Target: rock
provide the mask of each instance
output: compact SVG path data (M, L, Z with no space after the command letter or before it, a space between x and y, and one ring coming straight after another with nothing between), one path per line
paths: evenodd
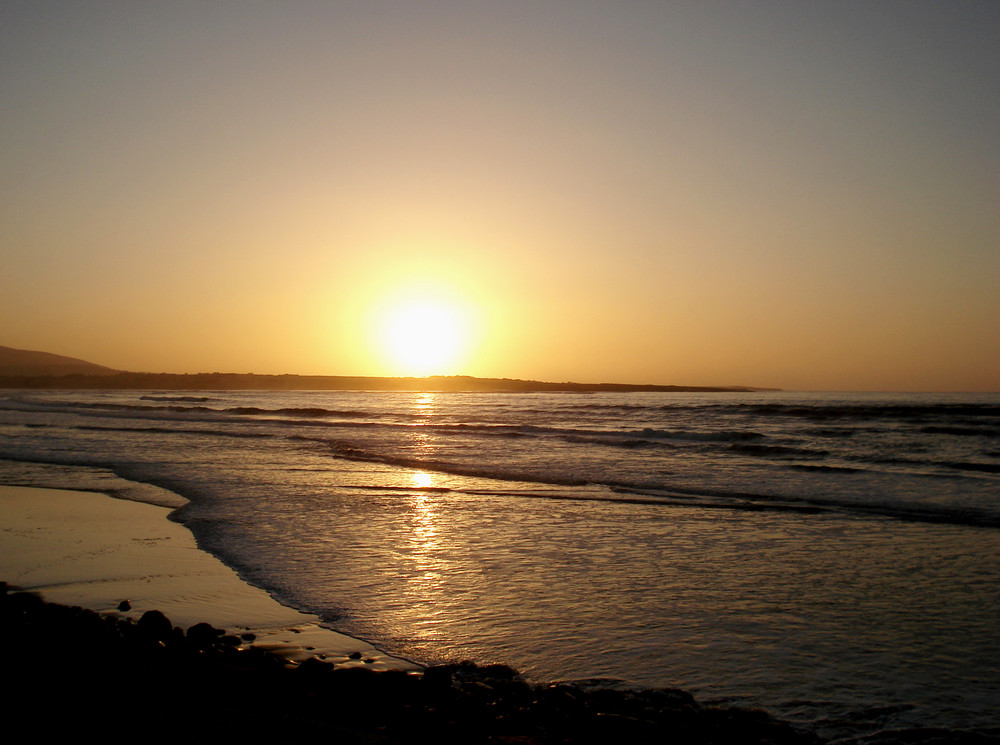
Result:
M491 664L480 667L480 671L483 676L488 679L509 680L520 680L521 676L515 669L503 664Z
M210 624L202 622L194 625L188 629L186 637L189 643L200 649L205 649L215 644L218 638L222 636L225 632L210 625Z
M162 612L155 610L151 610L144 613L140 618L136 626L137 631L144 637L154 640L164 642L168 640L172 631L172 624Z
M329 663L324 662L314 657L310 657L300 663L296 669L297 674L314 676L328 673L333 670L333 666Z
M702 707L686 692L671 689L630 691L585 684L528 685L515 670L503 665L480 666L467 662L429 667L420 675L399 670L376 673L370 666L336 666L313 657L296 666L286 658L259 648L239 649L232 646L237 638L207 624L195 624L185 635L161 613L151 610L135 622L130 618L47 604L27 593L7 594L0 586L0 631L15 642L2 651L3 673L17 682L3 703L20 718L41 723L60 740L77 739L81 731L106 731L111 704L115 723L126 732L156 731L156 739L183 741L196 731L198 740L299 743L336 742L364 745L405 745L427 736L440 745L604 745L621 742L635 745L821 745L818 737L798 731L762 712ZM930 739L931 731L893 732L871 742L878 745L1000 745L992 734L970 734L962 739ZM165 708L164 702L175 700L182 705ZM364 659L358 651L350 659Z
M425 668L422 677L423 684L430 688L442 689L451 687L452 681L452 675L450 666L446 665L438 665Z

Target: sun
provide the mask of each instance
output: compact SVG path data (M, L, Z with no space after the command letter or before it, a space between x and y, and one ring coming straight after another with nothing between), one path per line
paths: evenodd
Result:
M468 354L470 341L470 312L452 299L438 295L411 292L394 297L382 310L376 332L379 355L394 375L417 376L456 374Z

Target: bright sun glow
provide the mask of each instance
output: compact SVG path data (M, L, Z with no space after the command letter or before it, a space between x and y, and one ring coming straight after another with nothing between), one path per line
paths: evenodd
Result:
M420 376L439 374L455 374L468 355L470 338L468 313L455 302L432 296L398 297L383 311L377 332L381 355L393 375Z

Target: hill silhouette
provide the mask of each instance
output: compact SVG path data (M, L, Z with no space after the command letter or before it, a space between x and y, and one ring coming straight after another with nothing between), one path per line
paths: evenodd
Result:
M39 351L22 350L0 346L0 376L40 376L91 375L97 376L114 375L120 371L75 358Z
M480 378L467 376L389 377L293 375L268 375L218 372L189 374L123 372L77 359L43 352L36 352L0 347L0 388L57 389L206 390L340 390L458 392L741 392L777 390L744 386L688 386L641 384L554 382L501 378Z

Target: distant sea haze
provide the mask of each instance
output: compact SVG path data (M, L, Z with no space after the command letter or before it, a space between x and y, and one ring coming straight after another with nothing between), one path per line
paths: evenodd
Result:
M470 659L508 662L536 680L604 679L625 685L687 687L702 699L757 706L833 738L853 738L896 728L986 729L1000 726L995 707L1000 681L1000 395L796 394L773 392L375 392L0 390L0 480L16 483L99 489L154 502L171 492L190 501L175 514L207 548L288 605L320 614L337 628L420 662Z

